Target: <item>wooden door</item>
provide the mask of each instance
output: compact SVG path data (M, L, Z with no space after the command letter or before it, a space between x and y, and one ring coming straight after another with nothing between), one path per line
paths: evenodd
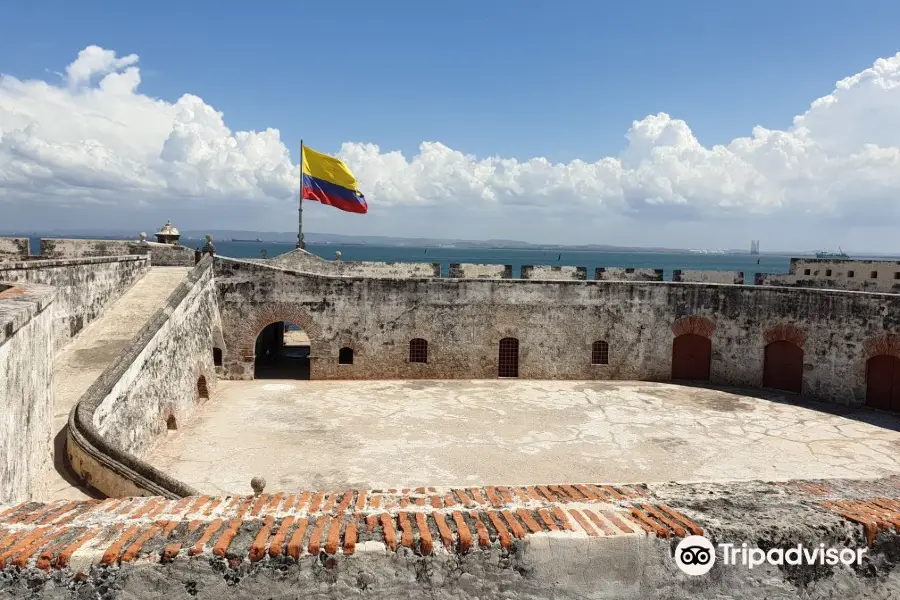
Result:
M672 353L672 379L703 381L708 381L710 377L711 347L711 339L695 334L684 334L674 338Z
M516 338L504 338L500 341L499 350L498 377L518 377L518 349L519 343Z
M803 364L803 350L795 344L788 341L780 340L766 345L764 353L764 364L763 387L776 389L801 394L802 386Z
M870 407L885 410L900 411L900 358L888 355L877 355L867 360L866 384L867 382L866 405Z

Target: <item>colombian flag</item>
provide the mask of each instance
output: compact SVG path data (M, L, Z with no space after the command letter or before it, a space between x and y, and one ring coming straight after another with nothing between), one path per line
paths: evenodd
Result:
M338 159L315 151L303 145L301 160L302 170L301 199L312 200L338 208L344 211L362 214L367 213L367 204L363 195L358 189L357 181L345 163Z

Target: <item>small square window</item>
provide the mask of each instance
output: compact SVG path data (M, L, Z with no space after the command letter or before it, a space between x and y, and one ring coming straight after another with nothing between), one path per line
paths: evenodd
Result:
M807 276L811 274L811 270L809 269L805 269L804 271L804 275L808 275Z
M825 275L828 277L830 277L832 274L832 270L830 269L826 269Z
M900 272L895 272L894 274L894 278L895 280L900 279Z
M878 272L876 271L871 271L870 276L870 278L875 279L878 277Z
M847 273L847 277L850 278L854 278L855 274L856 273L852 270L849 270Z

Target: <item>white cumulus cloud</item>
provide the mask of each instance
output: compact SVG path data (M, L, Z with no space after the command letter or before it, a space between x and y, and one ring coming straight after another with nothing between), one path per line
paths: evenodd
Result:
M419 228L409 234L442 234L465 238L467 232L416 226L415 219L428 223L427 215L455 215L455 226L499 215L527 230L527 218L564 232L567 222L575 231L583 223L726 223L744 218L773 223L804 217L864 227L900 223L900 57L900 53L838 82L831 93L817 100L784 131L756 127L748 136L708 148L699 142L687 123L662 112L635 121L627 132L621 154L594 162L553 163L542 157L525 160L467 155L437 142L423 142L412 158L370 143L345 142L339 152L359 177L374 215L406 215L396 222ZM172 103L141 94L138 55L118 56L113 50L90 46L81 51L56 83L0 75L0 228L4 221L34 227L55 209L82 209L95 217L149 207L174 211L186 208L215 210L240 221L243 215L278 210L266 224L277 229L297 195L298 170L276 128L258 132L229 130L222 113L189 92ZM476 234L512 237L508 228L476 230Z

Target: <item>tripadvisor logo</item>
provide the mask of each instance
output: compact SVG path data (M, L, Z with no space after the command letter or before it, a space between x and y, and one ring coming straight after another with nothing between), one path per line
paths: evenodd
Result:
M826 548L823 542L816 547L808 547L798 544L789 548L772 548L767 551L760 548L750 548L746 542L738 546L732 543L719 543L719 547L723 565L741 565L749 569L765 564L777 566L790 565L860 565L868 548ZM682 539L675 549L674 558L679 569L689 575L695 576L707 574L716 562L716 547L706 537L693 535Z

